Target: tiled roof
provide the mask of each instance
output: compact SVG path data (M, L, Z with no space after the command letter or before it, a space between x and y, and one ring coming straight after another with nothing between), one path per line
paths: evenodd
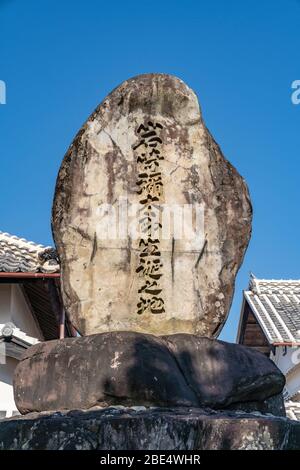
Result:
M31 272L54 273L59 272L60 268L55 250L51 247L46 247L16 236L5 233L0 231L0 272Z
M244 292L245 297L249 304L252 311L264 332L270 344L291 344L300 345L300 280L275 280L257 279L252 274L248 291Z

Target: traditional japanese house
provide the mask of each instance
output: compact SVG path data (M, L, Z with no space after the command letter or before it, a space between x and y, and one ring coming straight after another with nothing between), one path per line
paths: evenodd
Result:
M286 379L286 385L284 391L284 396L287 414L290 418L300 420L300 280L274 280L258 279L251 274L249 288L243 292L243 300L237 337L237 342L258 350L272 359L285 375Z
M0 418L8 417L17 413L13 395L12 381L15 368L23 352L32 345L40 341L45 341L71 335L74 331L66 318L62 305L60 290L60 268L55 250L50 247L46 247L6 233L0 232Z

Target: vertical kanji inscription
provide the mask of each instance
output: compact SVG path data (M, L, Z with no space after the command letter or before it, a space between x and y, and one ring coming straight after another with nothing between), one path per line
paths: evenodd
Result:
M154 314L161 314L165 312L162 290L160 281L162 276L162 266L160 246L160 231L162 227L160 220L160 205L162 201L163 191L163 179L161 169L161 162L164 158L161 154L161 150L162 140L159 134L163 127L160 123L148 121L146 125L142 124L138 127L137 132L139 140L133 149L136 154L138 175L137 183L137 193L139 196L139 203L141 206L139 222L141 237L139 241L140 254L139 255L139 263L136 271L139 275L141 282L141 286L138 291L139 295L139 299L137 305L137 314L142 314L146 312Z

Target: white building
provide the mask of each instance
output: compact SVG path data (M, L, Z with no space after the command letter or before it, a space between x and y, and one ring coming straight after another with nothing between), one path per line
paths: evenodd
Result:
M286 378L286 385L284 391L284 396L287 414L290 418L300 420L300 280L275 280L257 279L252 275L250 280L249 289L244 291L243 300L237 338L237 342L256 349L270 357L284 374Z
M11 416L18 413L14 402L12 382L14 370L24 350L39 341L55 339L59 337L59 331L63 331L65 322L60 293L60 273L55 251L50 247L45 247L0 231L0 418ZM71 325L66 321L66 335L70 337Z

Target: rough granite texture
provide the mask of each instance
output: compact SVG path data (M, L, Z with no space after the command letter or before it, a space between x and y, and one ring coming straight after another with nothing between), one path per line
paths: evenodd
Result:
M40 343L28 349L16 369L14 379L14 391L16 404L21 413L36 411L88 409L94 406L122 405L189 406L198 407L223 408L239 402L238 409L243 409L243 402L253 403L261 402L262 409L268 409L268 404L262 404L265 400L281 393L285 383L285 378L276 365L262 354L244 346L187 334L179 334L166 337L161 337L131 332L110 332L78 338L69 338ZM282 414L281 402L272 400L272 410L278 406L278 414Z
M146 409L142 407L127 409L109 408L105 410L94 410L86 412L74 411L68 413L40 414L35 413L25 416L7 419L0 422L0 449L15 450L83 450L201 450L300 450L300 423L286 418L277 418L270 416L263 416L258 413L246 414L235 412L210 412L206 410L185 408L179 409Z
M250 238L252 211L246 183L233 166L227 161L205 125L195 93L179 78L162 74L149 74L135 77L121 84L102 102L79 131L63 160L57 180L52 217L53 235L61 262L63 301L72 322L83 335L108 331L135 331L160 335L182 332L214 337L218 335L227 317L233 296L235 277L243 259ZM117 211L120 198L128 198L128 204L137 204L143 212L140 225L148 220L147 209L153 214L155 205L204 207L204 223L201 229L193 222L195 238L182 237L171 230L166 240L160 234L156 235L157 244L145 237L136 239L126 233L123 237L103 236L98 224L107 221L109 210L99 213L105 204ZM148 265L142 257L147 255Z

